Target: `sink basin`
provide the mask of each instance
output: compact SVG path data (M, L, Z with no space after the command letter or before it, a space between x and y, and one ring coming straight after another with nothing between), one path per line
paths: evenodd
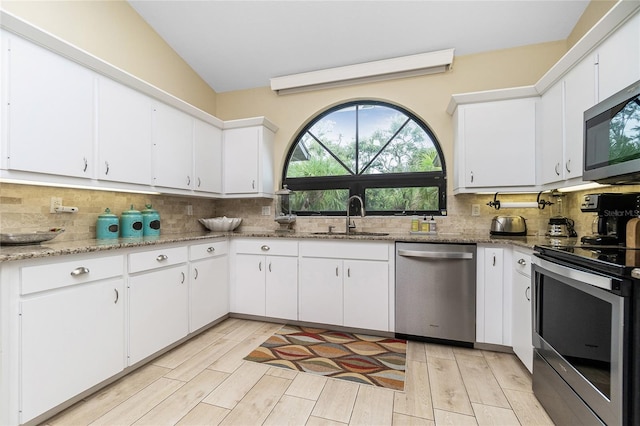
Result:
M348 233L344 232L328 232L324 231L326 232L314 232L311 234L316 235L323 235L346 236L385 236L389 235L388 233L374 232L357 231L353 231Z

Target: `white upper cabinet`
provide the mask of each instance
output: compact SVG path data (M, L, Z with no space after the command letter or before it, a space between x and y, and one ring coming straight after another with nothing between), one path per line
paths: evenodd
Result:
M274 188L273 150L275 135L271 129L263 125L252 125L248 127L229 128L224 130L224 192L226 196L236 197L257 196L273 196Z
M182 189L191 189L193 177L193 133L194 119L186 113L160 103L153 104L152 129L153 153L153 182L155 186Z
M633 17L606 39L596 50L595 60L597 64L598 86L597 101L601 101L640 79L640 13Z
M7 89L4 93L7 98L3 100L6 107L8 139L5 153L6 167L11 170L15 170L87 178L91 178L93 173L94 109L94 73L89 70L46 49L2 31L3 50L8 51L6 64L3 65L3 83Z
M212 125L196 119L194 122L194 171L193 190L198 191L220 194L222 193L222 130Z
M539 141L539 167L541 179L545 183L558 181L564 179L564 82L559 82L541 96L538 106L536 118L537 130L537 134Z
M151 132L152 102L150 98L132 89L104 77L100 77L98 81L98 114L97 118L98 138L98 179L121 182L150 185L152 176L151 167Z
M484 189L492 189L504 187L523 187L535 185L535 112L536 98L524 98L499 101L470 103L459 105L454 115L454 128L457 171L454 176L454 191L459 192L473 192Z

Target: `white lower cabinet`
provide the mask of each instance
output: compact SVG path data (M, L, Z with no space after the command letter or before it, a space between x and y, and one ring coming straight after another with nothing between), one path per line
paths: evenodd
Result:
M374 242L370 243L329 241L300 242L299 291L299 320L304 321L383 331L390 331L389 291L390 285L389 253L390 249L388 244Z
M21 268L21 295L19 303L19 355L20 423L26 422L123 370L125 366L125 352L123 256L111 256L99 260L80 258L71 262L47 263Z
M513 278L512 307L512 346L514 352L531 373L533 366L532 325L531 288L531 259L532 251L524 249L517 249L513 251L512 263L513 267L512 274Z
M189 320L187 252L187 247L175 247L135 253L129 255L129 292L129 365L133 365L173 343L187 335L189 330Z
M199 329L229 313L228 259L228 241L224 240L190 246L189 250L190 268L189 311L190 315L189 331L193 332Z
M233 266L231 312L252 315L265 316L274 318L298 320L298 242L291 240L269 239L239 239L232 242L234 255Z
M492 245L479 245L477 252L478 261L477 270L476 315L476 342L483 343L511 346L511 271L510 266L511 248Z

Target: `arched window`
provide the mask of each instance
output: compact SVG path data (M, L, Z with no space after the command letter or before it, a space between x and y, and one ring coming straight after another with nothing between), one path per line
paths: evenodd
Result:
M427 125L413 114L398 106L378 101L358 101L339 105L323 112L313 119L297 136L287 155L283 172L283 184L293 191L290 208L298 215L345 215L348 198L356 194L363 199L367 214L380 215L422 214L437 215L446 215L446 168L440 145ZM351 214L360 214L360 203L351 202Z

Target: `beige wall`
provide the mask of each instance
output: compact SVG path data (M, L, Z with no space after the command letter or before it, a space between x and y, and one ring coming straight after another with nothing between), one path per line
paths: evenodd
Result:
M119 0L97 1L10 1L2 0L0 4L1 8L131 74L213 115L216 115L216 94L187 64L137 13L127 2Z
M582 36L588 32L613 6L619 0L592 0L585 10L567 39L567 47L570 48L578 42Z

